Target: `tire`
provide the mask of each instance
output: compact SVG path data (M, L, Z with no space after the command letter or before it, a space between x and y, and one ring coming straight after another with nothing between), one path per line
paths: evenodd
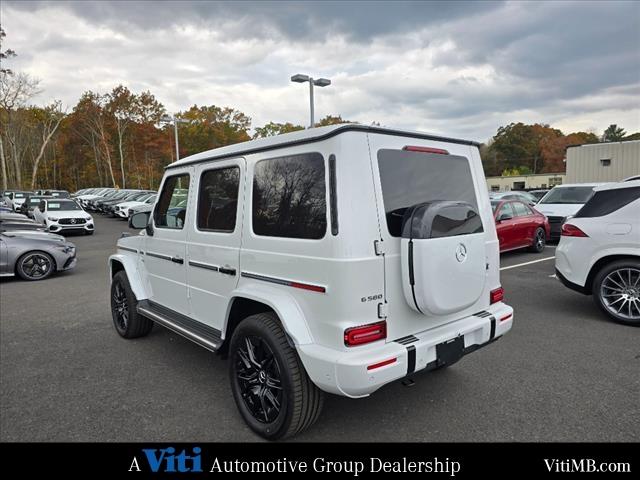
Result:
M239 324L232 336L229 351L229 368L232 393L241 415L249 427L260 436L270 440L282 439L298 434L313 425L320 415L324 400L324 393L314 385L308 376L296 351L289 343L277 317L274 313L261 313L248 317ZM251 361L249 351L252 352L255 363ZM263 393L261 398L257 392Z
M594 300L600 309L613 320L622 324L636 326L640 326L640 260L625 259L609 263L599 270L594 279L592 289Z
M21 279L28 281L34 281L46 279L56 271L56 265L54 260L48 253L41 251L31 251L33 252L28 252L21 256L16 263L16 272Z
M120 336L127 339L139 338L148 335L153 327L153 322L137 313L136 306L137 301L131 289L126 273L123 271L119 271L114 275L111 285L111 305L112 317L115 329Z
M544 251L546 244L546 233L544 229L539 227L535 230L533 242L529 249L532 252L537 253L541 253Z

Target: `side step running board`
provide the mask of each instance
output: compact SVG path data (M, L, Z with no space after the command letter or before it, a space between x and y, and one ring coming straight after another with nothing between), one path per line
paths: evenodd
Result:
M203 347L211 351L216 351L222 344L221 332L218 330L158 304L148 300L143 300L137 303L137 311L140 315L144 316Z

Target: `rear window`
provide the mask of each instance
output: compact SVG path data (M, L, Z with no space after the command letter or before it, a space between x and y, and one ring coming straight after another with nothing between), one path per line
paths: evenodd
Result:
M230 232L235 231L238 194L239 190L240 169L236 166L231 167L204 171L201 177L200 182L197 216L198 229L215 231Z
M323 156L317 152L263 160L257 162L254 169L252 217L253 230L256 235L308 239L320 239L324 237L327 228L326 209L325 167Z
M551 190L540 202L542 204L584 204L592 196L594 186L576 186L574 187L557 187Z
M640 199L640 187L634 187L630 188L625 188L600 191L596 192L586 204L576 213L575 217L581 218L590 217L598 217L610 214L636 200Z
M380 149L378 153L378 163L388 231L391 236L400 237L405 209L421 203L437 201L462 201L471 205L477 213L478 207L468 158L459 156L386 149ZM456 228L456 235L474 233L478 226L470 221L468 231L460 231L460 224Z

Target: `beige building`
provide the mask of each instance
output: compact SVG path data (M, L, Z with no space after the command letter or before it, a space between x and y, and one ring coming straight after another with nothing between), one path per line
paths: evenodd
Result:
M530 189L547 189L560 184L565 183L566 175L563 173L548 173L544 174L535 174L516 176L499 176L486 178L488 191L504 191Z
M640 175L640 140L587 144L568 147L566 151L566 183L601 182L616 182L635 175Z

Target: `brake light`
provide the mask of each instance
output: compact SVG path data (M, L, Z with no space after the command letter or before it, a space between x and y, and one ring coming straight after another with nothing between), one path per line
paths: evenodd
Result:
M572 237L587 237L589 236L580 229L576 226L571 224L566 223L561 226L561 236Z
M350 347L360 345L383 339L385 339L387 335L387 328L386 321L346 329L344 333L344 345Z
M500 288L495 289L490 292L490 304L495 304L493 303L501 302L504 298L504 291L503 287L498 287Z
M368 371L383 367L384 366L392 364L396 362L397 358L398 357L394 357L371 365L368 365L367 368Z
M423 153L441 154L448 155L449 153L447 150L443 149L430 147L414 146L405 146L402 150Z

